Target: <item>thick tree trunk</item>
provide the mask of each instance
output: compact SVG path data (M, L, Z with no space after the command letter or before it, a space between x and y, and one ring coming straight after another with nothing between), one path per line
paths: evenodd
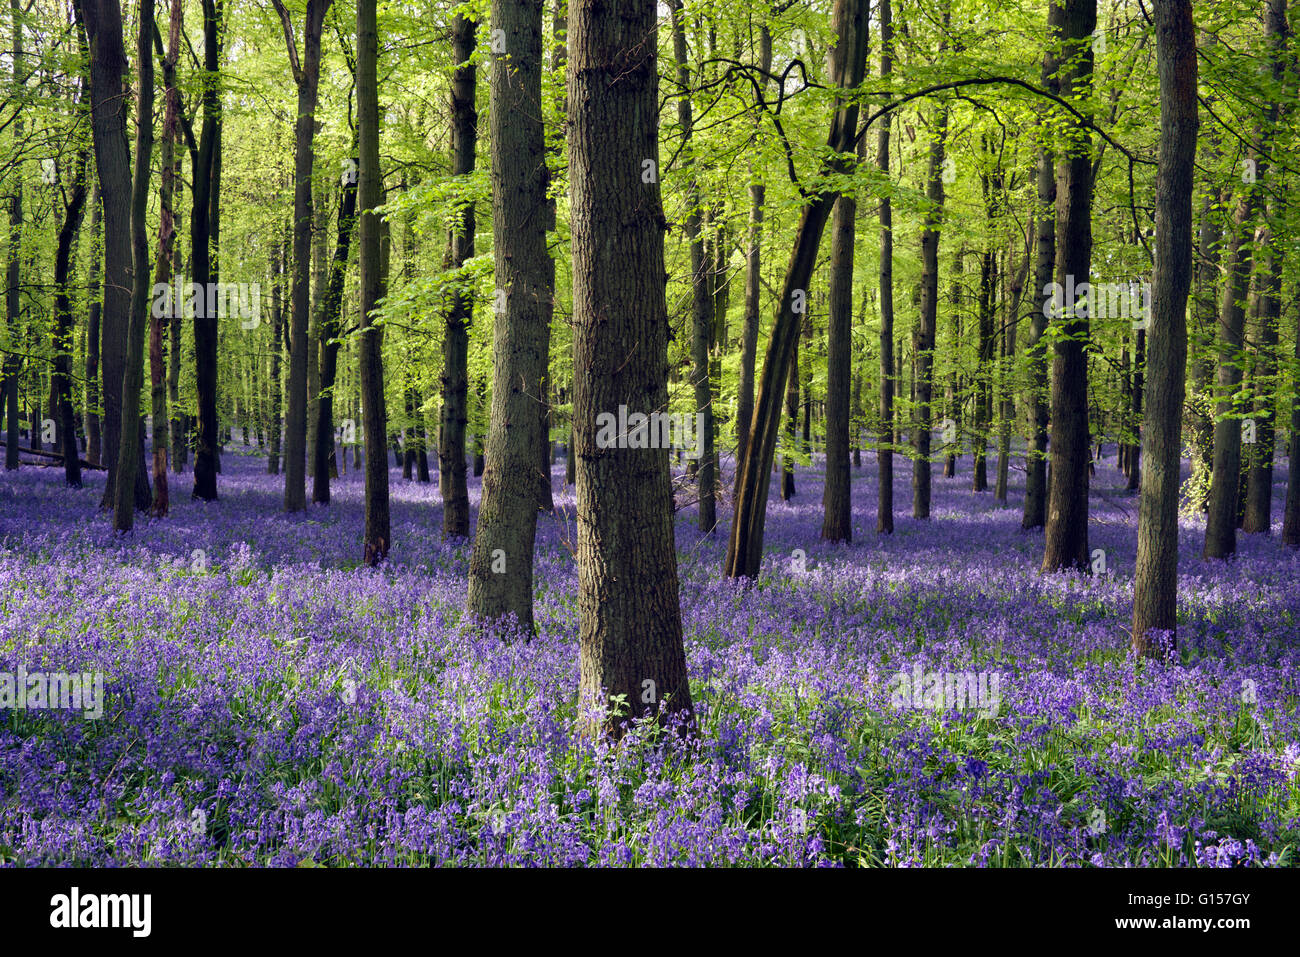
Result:
M496 288L504 292L505 307L494 316L492 400L480 512L470 563L468 602L471 614L488 622L511 616L525 636L532 635L533 553L539 502L536 490L543 417L537 413L547 371L554 268L546 244L546 221L535 214L545 208L548 182L541 96L543 0L493 0L493 28L503 31L508 56L494 57L491 80L493 216ZM575 298L578 266L575 256Z
M625 0L615 8L600 0L571 0L568 101L572 108L569 140L573 251L574 407L577 459L580 703L595 710L592 729L620 734L621 716L691 711L679 602L668 450L647 448L600 448L597 416L628 410L659 410L667 407L667 319L663 241L665 226L658 180L658 88L655 3L651 0Z
M943 176L948 110L946 103L938 107L929 154L927 197L929 201L924 218L921 239L922 271L920 285L920 305L918 322L914 336L914 377L915 405L913 481L913 518L928 519L931 513L932 466L930 459L932 430L933 356L937 327L937 307L939 276L938 252L945 194ZM944 18L947 23L948 12L945 6Z
M1146 466L1141 475L1139 527L1131 647L1139 655L1159 654L1160 646L1151 640L1153 631L1174 632L1176 625L1178 542L1178 492L1180 477L1182 412L1186 356L1186 302L1191 282L1192 220L1191 198L1198 126L1196 37L1190 0L1167 0L1154 6L1160 98L1161 130L1157 179L1154 266L1148 364L1150 393L1143 436Z
M444 335L444 362L439 456L440 492L444 503L443 534L451 539L469 535L469 506L466 479L465 435L468 416L468 328L472 318L472 298L458 286L451 294L451 304L445 316ZM457 65L452 82L452 174L468 178L473 172L476 160L477 113L475 107L476 67L471 59L475 48L475 22L458 13L452 21L452 56ZM466 202L458 209L449 232L447 268L458 270L475 254L475 210L472 202ZM535 417L538 411L534 407L528 414ZM526 428L531 437L536 429ZM534 461L529 469L530 474L536 466Z
M756 577L761 563L766 504L780 417L780 391L791 372L792 360L808 298L808 287L822 233L835 199L834 194L823 193L810 197L801 214L759 386L751 434L737 474L734 518L731 529L725 572L728 577ZM829 81L834 87L854 89L862 83L866 54L867 3L863 0L836 0L831 18L838 41L830 56ZM827 142L834 156L827 163L826 172L841 171L845 166L843 155L853 149L858 117L857 103L838 100Z
M1300 549L1300 312L1297 312L1294 356L1296 372L1292 387L1292 405L1287 486L1282 533L1282 543L1289 548Z
M1051 461L1043 572L1072 568L1089 571L1088 526L1088 470L1090 458L1088 411L1087 345L1090 316L1072 300L1075 285L1089 282L1092 244L1091 213L1093 191L1090 134L1084 125L1073 126L1057 163L1057 241L1056 281L1065 293L1062 303L1061 336L1055 344L1051 393ZM1086 98L1092 82L1092 35L1096 26L1096 0L1063 0L1062 33L1069 57L1060 77L1062 97Z
M1261 285L1257 315L1258 348L1253 373L1256 394L1253 417L1256 428L1255 442L1251 449L1247 477L1247 486L1241 528L1246 533L1269 534L1271 530L1271 513L1275 437L1274 414L1277 392L1275 351L1279 342L1278 323L1280 318L1283 251L1281 244L1276 243L1270 230L1265 230L1260 248L1265 264L1258 280ZM1275 222L1278 211L1276 201L1270 201L1268 220Z

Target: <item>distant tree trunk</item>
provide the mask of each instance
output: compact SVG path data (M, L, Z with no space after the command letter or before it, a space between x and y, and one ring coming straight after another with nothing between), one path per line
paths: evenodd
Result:
M281 360L284 329L281 286L283 282L285 251L284 242L279 242L275 247L271 268L271 325L270 394L268 474L277 475L280 471L281 440L282 430L282 402L283 390Z
M1178 542L1178 495L1181 454L1181 427L1186 355L1186 305L1192 270L1192 213L1191 204L1198 125L1196 36L1190 0L1167 0L1154 6L1160 98L1161 129L1157 178L1154 266L1148 366L1150 394L1143 433L1146 467L1141 474L1139 528L1131 638L1133 651L1140 655L1159 654L1159 646L1150 640L1152 630L1174 632L1176 625Z
M1300 457L1300 313L1297 313L1294 357L1297 371L1292 387L1292 407L1290 437L1288 479L1282 533L1282 541L1285 546L1295 549L1300 548Z
M175 77L182 20L182 0L171 0L169 16L168 46L162 63L165 92L165 111L161 151L160 224L154 281L155 287L167 288L171 283L176 240L174 208L177 176L175 152L180 133L180 96ZM164 355L164 325L176 325L183 305L168 298L163 316L156 303L150 311L149 353L151 396L154 494L150 512L156 517L167 516L169 509L168 469L169 427L166 359Z
M496 288L504 292L505 305L494 317L492 400L478 523L470 559L468 606L474 617L491 622L511 615L526 636L533 632L533 556L538 510L537 485L539 433L545 419L537 413L547 369L554 268L546 244L546 222L536 212L545 208L548 182L541 96L543 0L492 0L492 23L503 32L507 56L494 56L491 80L491 157ZM575 253L577 249L579 197L575 188ZM585 95L616 99L600 88ZM578 293L578 261L575 255L575 304Z
M88 273L88 310L86 344L85 375L86 402L85 429L87 437L86 459L90 464L100 465L102 457L100 378L101 318L103 291L100 277L104 254L101 240L102 207L97 177L92 190L90 237L90 261ZM16 438L9 441L16 447Z
M87 190L86 168L89 157L89 145L75 153L71 192L59 231L54 274L55 295L54 306L54 366L51 378L54 395L53 413L58 415L66 485L73 488L82 488L81 459L77 444L76 416L72 400L72 363L74 319L68 287L72 256L84 214ZM84 105L78 103L78 112L84 111Z
M1259 345L1254 370L1256 389L1253 418L1256 426L1256 441L1251 449L1242 530L1247 533L1269 534L1271 530L1271 514L1274 447L1275 443L1274 414L1277 392L1275 351L1279 342L1278 325L1280 315L1283 251L1281 244L1276 242L1270 230L1265 229L1260 251L1265 261L1259 280L1261 287L1257 317L1257 332ZM1269 203L1269 221L1276 221L1278 203L1274 200Z
M999 277L996 251L990 248L981 254L981 275L978 299L978 331L974 426L972 430L973 456L972 489L976 493L988 491L987 452L988 432L992 418L993 378L994 352L998 338L995 329L996 289Z
M1039 147L1037 173L1036 255L1034 276L1035 294L1042 306L1033 310L1026 347L1030 408L1030 429L1026 458L1026 489L1021 527L1025 530L1043 527L1046 521L1047 497L1047 457L1049 414L1048 366L1045 337L1048 327L1048 298L1055 271L1056 231L1055 210L1056 202L1055 155L1043 145ZM1059 60L1055 46L1059 39L1063 24L1064 10L1058 2L1049 2L1047 27L1048 43L1041 68L1041 81L1044 88L1054 94L1059 92Z
M1055 571L1068 568L1091 569L1088 542L1088 470L1090 455L1086 342L1091 318L1067 296L1063 302L1062 337L1055 343L1051 396L1051 464L1043 571ZM1093 189L1089 131L1081 124L1071 127L1071 136L1057 162L1057 242L1056 282L1067 292L1073 292L1075 284L1089 281L1092 243L1091 213ZM1091 86L1092 66L1091 38L1096 26L1096 0L1063 0L1062 35L1070 55L1059 79L1062 97L1086 97Z
M316 301L317 325L320 331L320 387L317 409L316 444L313 450L314 469L312 502L327 505L330 501L330 479L338 477L337 464L334 458L334 420L333 413L341 330L340 315L346 270L352 238L356 227L358 198L356 178L349 176L340 191L335 251L329 265L323 293Z
M1203 555L1207 558L1227 558L1235 553L1239 495L1242 423L1235 415L1235 396L1242 379L1241 365L1245 318L1242 302L1252 269L1253 250L1248 240L1259 202L1261 190L1248 182L1238 200L1223 262L1223 271L1226 277L1219 317L1218 409L1214 427L1213 466ZM1286 65L1284 48L1287 29L1285 0L1269 0L1266 13L1266 35L1271 51L1273 83L1280 84ZM1272 132L1278 115L1277 101L1272 101L1266 108L1265 118L1249 151L1248 161L1257 169L1268 160Z
M382 350L382 326L376 323L372 312L385 293L387 238L377 209L384 201L383 174L379 159L378 48L376 0L357 0L357 49L356 53L359 156L358 196L360 287L360 383L365 449L365 469L363 562L369 566L378 565L388 554L391 544L388 469L386 450L387 427Z
M933 354L937 329L937 307L939 272L938 252L945 194L943 176L948 110L946 102L938 108L929 154L927 197L929 201L924 217L921 238L922 271L920 285L920 311L914 339L914 363L915 411L913 481L913 518L928 519L931 514L931 438L932 430ZM948 23L948 8L945 4L943 22Z
M685 228L690 251L692 298L692 381L696 412L702 416L700 439L703 451L696 463L699 529L710 534L716 525L715 479L712 444L713 412L710 376L710 347L714 317L714 300L709 282L711 265L706 256L701 231L700 195L695 177L691 140L693 127L690 72L682 0L669 0L676 65L678 122L683 142L681 150L683 175L687 181L687 216Z
M1141 439L1144 398L1144 376L1147 363L1146 349L1147 335L1146 330L1138 329L1135 334L1134 364L1132 382L1132 393L1130 397L1130 411L1136 438L1125 450L1124 464L1128 490L1138 490L1141 467Z
M796 495L794 472L794 454L797 442L800 381L799 342L797 337L793 347L790 369L786 384L785 403L785 420L786 450L782 458L782 472L781 497L783 501L788 501Z
M290 360L285 438L284 442L285 510L292 513L306 509L306 413L308 401L307 359L310 312L310 280L313 213L312 178L323 22L331 0L307 0L303 30L303 56L300 64L290 16L280 0L273 0L281 21L291 68L297 91L297 104L295 129L293 262L289 343ZM355 180L355 172L349 168L344 177Z
M137 58L138 79L135 160L132 182L131 210L132 284L121 402L121 439L114 497L113 522L115 530L123 532L132 530L136 503L137 469L144 472L138 455L143 443L140 408L146 336L150 317L150 262L147 235L148 198L154 137L153 126L154 74L152 40L154 26L154 0L141 0L138 19ZM170 199L168 195L163 207L166 214Z
M807 304L808 288L822 234L836 197L832 193L820 193L810 198L802 211L761 378L751 432L745 457L737 471L734 519L731 528L725 572L728 577L756 577L761 563L765 510L780 417L780 388L791 373L792 360ZM831 19L838 41L830 53L828 76L829 84L845 90L860 86L865 69L867 14L867 0L836 0ZM846 163L841 156L854 148L858 116L857 102L838 99L827 142L833 154L824 172L841 171Z
M753 417L755 367L761 308L761 251L765 197L765 184L760 180L749 185L750 208L749 241L746 263L745 310L741 337L740 380L738 386L736 431L737 439L736 463L738 468L745 455ZM759 67L761 72L754 81L765 91L767 75L771 68L772 50L771 34L765 21L759 24ZM757 142L757 132L751 142ZM761 114L756 122L763 122Z
M1194 266L1195 292L1192 313L1194 323L1189 362L1191 366L1191 395L1186 404L1192 451L1191 474L1191 507L1200 512L1208 511L1208 489L1213 466L1212 366L1218 313L1215 291L1218 283L1222 235L1219 211L1224 193L1220 186L1207 188L1202 204L1197 253ZM1210 140L1213 156L1213 138L1203 137Z
M446 311L444 333L444 370L442 378L442 410L439 457L440 491L443 502L443 535L452 539L469 535L469 507L466 481L465 438L467 420L468 358L468 327L472 319L472 298L458 286L451 294L451 307ZM452 19L452 57L457 66L452 80L452 175L468 178L473 172L476 160L477 114L475 108L476 67L472 61L475 48L475 22L458 13ZM447 268L458 270L475 254L475 210L471 200L457 207L449 233ZM536 416L535 407L528 415ZM535 429L526 429L533 436Z
M880 318L879 345L880 349L879 424L877 453L878 475L877 533L892 534L894 529L893 496L894 395L896 379L894 354L893 258L892 209L891 201L887 193L879 200L880 246L879 269ZM888 82L892 72L893 34L891 0L880 0L879 12L881 37L880 72L882 82ZM893 118L891 113L881 118L878 134L877 163L882 178L888 177L890 166L890 141Z
M596 417L626 408L654 410L667 407L667 333L663 240L665 225L658 181L658 84L656 43L656 6L653 0L626 0L615 9L601 0L572 0L570 11L569 136L573 250L574 409L577 464L580 702L603 713L591 730L620 734L621 717L609 705L620 702L633 715L693 710L682 639L668 453L665 449L598 447Z
M213 238L212 202L217 189L220 143L220 91L219 87L221 0L203 0L204 26L204 70L207 75L201 99L203 118L197 152L192 156L191 255L192 282L205 291L213 278L211 242ZM217 500L216 476L220 468L217 408L217 386L218 316L208 314L205 296L198 296L193 318L196 393L198 409L192 497L210 501Z
M1005 507L1007 502L1008 488L1011 428L1015 412L1014 390L1011 381L1011 369L1017 349L1017 338L1021 304L1033 239L1031 223L1029 236L1019 265L1012 274L1012 263L1009 258L1006 274L1009 278L1004 314L1005 330L1002 338L1004 359L1001 386L998 465L995 492L995 499ZM1014 255L1014 247L1008 256Z

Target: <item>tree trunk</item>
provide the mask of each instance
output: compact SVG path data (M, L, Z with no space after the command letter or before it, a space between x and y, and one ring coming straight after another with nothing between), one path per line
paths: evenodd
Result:
M761 320L761 251L765 197L765 185L760 179L749 185L750 210L749 241L746 263L745 309L742 332L739 381L738 385L736 430L737 444L736 459L737 469L744 458L753 418L755 365L759 327ZM772 48L771 33L764 21L759 26L759 67L761 72L756 79L760 90L766 90L767 73L771 70ZM763 119L760 114L756 122L761 124ZM758 143L756 133L752 143Z
M1090 316L1074 302L1075 284L1089 282L1091 254L1092 159L1090 153L1090 134L1085 126L1074 125L1057 161L1057 241L1056 281L1065 293L1062 300L1061 337L1055 343L1051 392L1051 464L1043 571L1055 571L1072 567L1085 571L1091 568L1088 544L1088 471L1090 456L1086 343L1089 335ZM1063 0L1062 37L1070 54L1060 77L1061 94L1065 99L1087 97L1092 82L1092 37L1096 24L1096 0Z
M780 418L780 390L789 375L802 317L807 305L808 286L821 237L836 196L822 192L808 199L801 215L760 382L750 438L737 474L734 517L729 541L725 572L728 577L756 577L761 563L766 502ZM866 53L867 3L863 0L836 0L831 18L839 41L831 53L828 79L833 87L853 89L862 83ZM854 148L858 103L838 99L827 143L833 155L827 162L824 172L843 171L846 161L842 156Z
M469 535L469 505L466 479L465 438L467 420L468 358L468 328L472 318L472 298L459 286L451 293L452 301L445 318L442 408L439 456L440 490L444 505L443 536L457 539ZM458 13L452 20L452 56L457 65L452 83L452 175L468 178L472 175L476 160L477 113L475 107L476 68L471 59L475 49L475 22ZM475 254L475 211L472 201L460 205L449 232L447 268L458 270ZM530 436L535 436L535 428L523 427ZM533 460L528 467L529 474L536 468ZM533 407L528 414L535 417L538 411ZM536 403L535 384L532 402Z
M877 454L878 473L877 533L892 534L894 527L893 498L894 394L897 380L894 353L893 246L891 198L886 194L879 200L880 244L879 273L880 314L879 346L880 350L879 423ZM880 72L882 83L888 83L892 72L893 36L891 0L881 0L879 9L881 38ZM877 165L883 179L888 177L890 168L890 143L893 118L891 114L881 118L878 134Z
M597 442L597 416L630 410L663 410L667 403L667 317L663 244L665 226L658 181L658 88L655 3L651 0L625 0L615 8L600 0L571 0L568 81L574 336L574 410L577 459L580 703L596 710L592 729L620 734L619 702L625 716L693 710L682 641L668 450L641 448L600 448Z
M131 213L132 283L121 401L121 437L114 494L113 521L115 531L124 532L132 530L136 503L137 470L143 475L143 463L138 460L143 444L140 408L146 338L150 316L150 262L147 235L148 198L153 142L154 75L152 42L154 0L141 0L137 43L138 75L135 162L132 180Z
M1259 299L1257 331L1259 345L1253 374L1256 395L1253 418L1256 426L1256 440L1251 450L1242 527L1243 532L1268 535L1271 530L1271 514L1275 436L1274 419L1277 391L1275 351L1278 345L1278 323L1280 318L1283 248L1274 239L1271 231L1266 228L1260 250L1265 262L1258 281L1262 284ZM1277 201L1269 201L1268 221L1277 222Z
M913 518L928 519L931 513L931 488L932 382L933 356L937 327L937 305L939 274L938 252L945 194L943 178L945 138L948 120L948 110L946 102L938 108L929 155L927 203L921 239L922 272L920 286L920 310L914 341L914 372L915 408L913 482ZM943 22L948 23L949 12L945 5Z
M310 279L313 213L312 176L323 22L331 0L307 0L303 32L303 59L300 67L289 16L279 0L274 1L280 15L297 90L297 103L295 131L293 264L291 299L289 385L284 446L285 508L287 512L302 511L306 506L306 412L308 399L307 360L310 307ZM356 172L350 169L343 176L355 181Z
M1192 270L1192 215L1191 204L1198 125L1196 36L1190 0L1167 0L1154 6L1160 98L1161 129L1157 178L1154 266L1147 369L1151 388L1142 438L1146 464L1140 480L1140 506L1131 648L1142 656L1161 652L1158 643L1151 641L1153 631L1175 632L1178 543L1178 495L1181 454L1181 428L1186 356L1186 305Z
M1050 287L1055 271L1056 235L1055 207L1056 202L1055 155L1045 147L1039 147L1037 175L1036 254L1034 278L1036 296L1042 297L1042 308L1033 309L1026 349L1030 411L1030 429L1026 457L1026 489L1021 527L1025 531L1045 526L1047 503L1047 459L1049 412L1048 368L1045 337L1049 324ZM1059 90L1059 59L1056 48L1062 30L1064 11L1060 4L1049 0L1047 29L1048 43L1041 68L1041 81L1044 88L1055 95Z
M271 327L270 392L268 474L277 475L280 471L283 385L282 380L282 351L284 336L284 328L282 300L282 286L284 274L285 245L282 241L276 243L271 266Z
M387 449L387 422L382 355L382 325L377 325L372 314L385 292L388 241L377 208L384 202L383 175L379 157L378 50L376 0L358 0L356 19L357 43L357 82L359 160L358 211L360 283L359 329L360 381L365 449L365 469L363 562L375 567L387 556L391 543Z
M341 330L340 313L350 247L357 220L357 179L348 175L340 190L335 251L329 265L324 291L316 300L316 324L320 331L319 394L317 404L316 442L313 451L313 504L330 504L330 478L338 478L337 463L334 457L334 404Z
M548 181L542 109L542 0L493 0L492 25L503 32L507 54L493 57L491 84L493 216L496 288L504 292L505 306L494 317L492 401L479 518L470 561L468 608L475 617L490 622L510 616L525 636L533 634L533 554L539 503L536 488L544 416L538 415L547 368L554 269L546 244L546 221L535 214L546 207Z
M102 459L102 420L100 394L100 357L102 326L102 296L101 270L103 263L103 246L101 242L102 206L97 176L92 191L90 237L90 261L87 286L89 299L86 340L85 381L86 397L85 429L87 438L86 459L91 464L100 466Z

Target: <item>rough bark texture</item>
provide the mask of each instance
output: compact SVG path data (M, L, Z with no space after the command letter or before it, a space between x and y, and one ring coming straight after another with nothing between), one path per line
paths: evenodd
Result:
M838 198L832 218L831 270L828 295L829 319L827 355L826 416L826 472L823 501L824 516L821 537L830 541L850 541L852 536L850 504L850 454L849 450L852 334L853 248L855 239L856 199L850 192Z
M511 615L525 635L532 635L533 553L539 504L537 493L540 433L544 423L541 392L547 370L553 270L546 244L546 222L536 211L546 208L547 176L541 94L543 0L493 0L493 28L504 31L506 54L494 56L491 81L493 217L496 287L505 293L505 308L494 315L492 400L483 476L482 502L470 562L468 599L470 612L482 620L495 621Z
M1149 640L1154 630L1173 632L1176 627L1178 540L1178 495L1181 453L1181 427L1187 345L1186 308L1192 269L1192 217L1191 196L1198 125L1196 36L1190 0L1167 0L1154 6L1160 98L1161 130L1157 179L1154 265L1147 370L1150 389L1143 440L1146 465L1141 474L1139 527L1131 643L1136 654L1157 654L1160 645Z
M594 727L618 733L618 701L624 715L692 709L682 638L668 453L665 449L597 447L597 415L628 409L663 409L667 402L667 318L663 245L665 225L658 180L658 96L656 4L651 0L626 0L615 7L602 0L573 0L570 10L568 100L571 110L569 145L573 260L574 398L577 471L580 697Z
M1055 343L1051 392L1050 473L1043 570L1091 569L1088 542L1088 468L1090 459L1088 411L1087 344L1090 319L1085 310L1068 301L1062 305L1061 336ZM1077 124L1057 162L1057 241L1056 281L1062 288L1089 281L1091 257L1092 162L1089 131ZM1091 84L1092 64L1091 38L1096 26L1096 0L1064 0L1062 16L1062 37L1069 46L1062 58L1069 64L1060 72L1061 95L1066 98L1087 96Z

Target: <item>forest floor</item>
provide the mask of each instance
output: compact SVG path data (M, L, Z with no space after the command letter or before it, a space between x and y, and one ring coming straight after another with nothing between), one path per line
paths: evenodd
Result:
M32 704L0 711L0 864L193 864L315 866L362 864L1191 865L1296 864L1300 837L1300 559L1271 536L1242 536L1236 561L1202 561L1203 522L1186 520L1180 537L1179 640L1173 664L1138 663L1127 654L1138 505L1109 458L1094 479L1090 547L1105 551L1103 575L1041 575L1042 534L1019 531L1023 473L1013 471L1009 509L970 491L970 457L952 480L936 476L932 521L911 520L909 464L898 468L896 534L875 535L875 457L853 472L854 544L820 543L822 485L818 467L799 469L795 499L769 503L763 574L749 589L720 576L730 507L715 537L701 538L692 506L678 511L681 601L688 662L701 733L693 747L664 748L648 726L612 746L579 735L573 495L556 466L556 512L540 520L536 564L536 639L512 644L462 627L469 543L441 541L438 488L392 477L393 553L383 570L360 569L362 474L352 471L335 484L335 504L286 517L280 476L266 476L264 458L227 452L217 504L190 501L191 475L172 475L172 514L119 540L98 508L104 473L92 473L82 491L64 489L59 468L0 474L0 692L5 673L103 673L102 718ZM976 700L952 701L956 678L968 678ZM1286 467L1278 468L1274 514L1280 518Z

